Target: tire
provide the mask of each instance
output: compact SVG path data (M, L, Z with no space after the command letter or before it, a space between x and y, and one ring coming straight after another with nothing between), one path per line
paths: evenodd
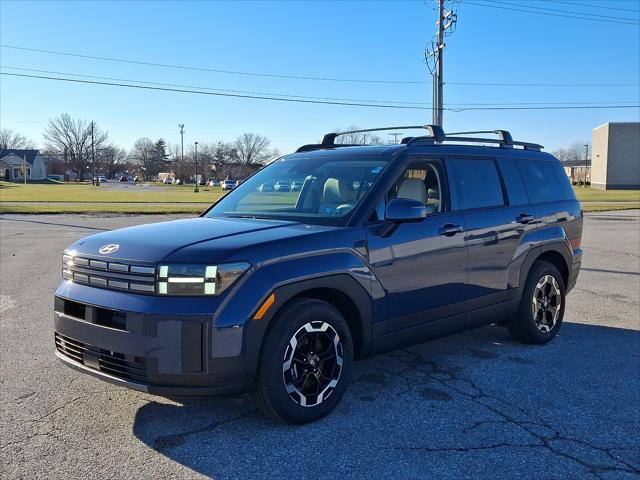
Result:
M316 299L302 298L293 301L277 314L264 340L259 360L255 394L257 406L263 413L277 420L297 424L308 423L322 418L334 409L346 391L352 375L353 345L349 328L342 314L330 304Z
M527 278L517 315L508 324L509 332L514 339L527 344L544 344L553 339L560 329L563 319L566 301L565 294L565 284L562 276L557 268L549 262L538 260L533 265Z

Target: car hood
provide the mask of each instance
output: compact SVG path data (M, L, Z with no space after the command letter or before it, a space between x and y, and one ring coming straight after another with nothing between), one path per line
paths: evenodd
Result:
M266 220L225 218L202 218L197 218L154 223L115 230L86 237L72 244L66 251L73 254L115 260L124 260L146 262L158 262L177 250L203 242L269 230L280 229L292 226L294 222ZM117 249L111 248L112 252L107 254L101 254L99 250L107 245L117 245Z

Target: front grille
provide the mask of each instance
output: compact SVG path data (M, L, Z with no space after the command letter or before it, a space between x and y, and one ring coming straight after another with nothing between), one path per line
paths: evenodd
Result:
M86 284L97 287L117 290L132 291L136 293L155 294L155 267L129 264L118 261L116 262L98 260L64 254L63 259L63 278L77 283Z
M76 340L74 340L55 332L55 337L56 349L63 355L86 366L120 378L143 382L147 382L146 362L144 358L133 356L127 356L121 353L107 350L91 346Z

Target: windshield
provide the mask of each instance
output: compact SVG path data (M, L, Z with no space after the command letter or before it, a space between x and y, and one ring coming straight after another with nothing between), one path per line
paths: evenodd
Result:
M296 157L282 157L257 173L241 184L223 198L207 212L205 216L249 217L298 221L312 224L343 225L351 213L388 164L387 159L360 157Z

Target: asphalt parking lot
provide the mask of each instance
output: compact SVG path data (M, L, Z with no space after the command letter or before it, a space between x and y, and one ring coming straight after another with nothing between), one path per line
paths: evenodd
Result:
M162 220L168 217L0 216L0 478L302 478L313 479L352 478L598 478L607 479L640 478L640 214L639 210L587 215L583 239L584 261L579 283L569 297L565 322L558 337L551 344L537 348L514 343L503 328L492 326L357 362L354 381L337 410L323 421L300 427L275 424L258 415L249 398L193 400L181 403L112 386L76 372L59 363L54 356L52 321L53 292L60 278L61 250L79 237L107 229Z

